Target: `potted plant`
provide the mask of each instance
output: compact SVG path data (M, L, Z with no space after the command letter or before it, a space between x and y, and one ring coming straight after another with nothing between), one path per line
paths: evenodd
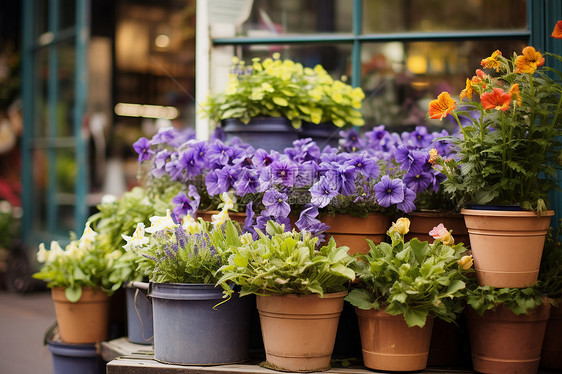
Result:
M422 370L426 367L432 330L433 318L439 318L453 323L462 310L461 299L465 285L464 271L470 268L472 261L470 256L462 256L465 249L461 244L455 244L451 233L442 226L434 228L431 233L436 240L431 244L425 241L421 243L416 237L406 242L403 237L409 231L409 219L400 217L387 231L392 243L370 244L370 252L358 256L359 261L353 263L359 282L358 286L352 290L345 300L355 306L359 321L364 363L368 368L379 370L400 371Z
M536 287L522 288L496 288L489 286L480 286L474 281L467 284L467 306L465 310L470 341L473 367L476 371L486 373L534 373L538 372L542 345L549 314L550 304L548 300L544 298L540 289Z
M349 125L359 126L365 124L360 111L364 94L361 88L353 88L342 81L334 79L319 65L312 69L288 59L281 60L277 52L273 57L262 60L256 58L250 63L234 58L226 88L221 92L208 98L207 102L203 104L203 114L221 124L228 137L237 136L258 148L281 151L299 137L295 129L300 129L303 122L317 124L328 121L338 127Z
M148 288L148 294L152 301L154 322L154 358L160 362L188 365L208 365L241 362L248 358L249 305L247 300L242 300L231 290L226 282L221 283L222 287L214 287L220 276L219 268L227 261L226 250L229 246L239 245L239 229L233 221L227 220L213 224L200 219L196 221L187 215L179 225L171 218L171 211L167 210L166 216L155 216L150 218L151 226L145 229L141 221L132 236L127 236L127 248L135 252L140 256L139 264L142 271L150 279L150 284L138 286ZM229 299L223 300L223 292L229 294Z
M495 69L490 75L479 69L471 79L467 79L466 87L460 94L460 108L446 91L429 104L429 118L442 118L451 113L458 123L462 136L451 139L458 149L457 157L449 160L435 159L440 169L447 177L443 184L447 192L463 196L461 204L470 208L462 210L469 231L477 278L480 284L498 287L526 287L536 283L544 240L553 211L547 209L549 192L557 186L556 171L559 167L558 154L560 143L558 139L562 125L562 87L559 80L553 80L548 76L548 72L560 73L551 68L543 67L545 60L541 53L528 45L520 56L515 54L510 58L504 57L500 51L496 51L489 57L482 60L482 68ZM458 117L462 114L471 119L462 124ZM560 56L546 53L547 58L561 60ZM508 257L513 261L503 261Z
M223 274L217 283L233 282L239 286L241 296L255 294L266 354L266 366L277 370L307 372L325 370L329 368L339 318L349 282L353 280L355 273L348 267L353 260L347 253L348 247L337 247L333 238L324 246L317 246L318 240L307 231L298 231L285 232L284 226L272 221L268 221L265 232L257 229L258 238L254 241L249 233L242 235L239 245L230 246L230 255L220 270Z
M37 259L41 266L38 272L34 273L33 277L47 282L47 286L52 289L52 295L55 305L55 310L61 338L65 343L93 343L108 339L108 326L109 296L119 289L123 281L118 277L111 277L114 267L119 269L120 251L109 249L98 242L96 232L91 229L90 222L87 222L83 234L79 240L71 236L72 241L63 250L57 241L52 241L48 251L41 242L37 255Z
M551 302L550 316L547 325L541 356L541 361L540 366L551 370L562 370L562 247L559 239L560 231L560 226L558 230L550 228L545 241L545 245L540 267L538 288L540 289L542 294L550 298Z

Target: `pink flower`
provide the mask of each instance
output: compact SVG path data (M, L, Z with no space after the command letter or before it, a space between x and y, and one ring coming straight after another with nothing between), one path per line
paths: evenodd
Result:
M448 245L452 245L454 244L454 240L450 232L446 229L442 223L440 223L440 224L432 229L429 233L429 235L433 237L435 239L440 240L443 244Z

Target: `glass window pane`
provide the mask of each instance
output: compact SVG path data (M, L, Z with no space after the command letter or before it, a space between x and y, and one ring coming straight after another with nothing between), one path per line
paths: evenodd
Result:
M417 32L427 32L460 30L527 29L526 13L526 0L417 0L399 1L377 0L363 0L363 33Z
M60 137L75 135L73 129L73 113L75 101L75 65L76 59L75 54L74 41L72 40L57 46L58 60L58 67L57 71L58 75L57 83L58 87L57 91L58 99L56 110L56 135Z
M515 52L520 54L527 41L506 40L501 41L427 42L364 44L363 48L362 63L362 86L366 96L363 107L367 128L383 124L395 131L411 130L418 125L426 125L436 129L448 126L449 129L456 129L456 124L425 119L429 102L443 91L448 91L458 102L458 95L465 86L466 79L474 75L476 69L481 68L481 59L490 56L493 51L500 49L506 57Z
M238 36L261 37L268 37L287 34L334 33L350 33L352 29L352 1L348 0L254 0L248 19L241 25Z
M35 100L34 137L43 137L47 135L48 131L48 116L49 110L47 98L48 96L48 50L44 48L38 51L35 56L35 78L33 82L35 95L34 98Z
M34 14L35 22L33 26L35 38L39 38L43 35L49 30L48 19L49 12L48 11L49 7L48 6L48 0L39 0L35 2L36 11L35 9ZM28 25L29 28L32 25Z
M76 10L76 0L59 0L60 3L59 8L60 13L59 14L60 19L59 30L62 30L73 27L75 26Z

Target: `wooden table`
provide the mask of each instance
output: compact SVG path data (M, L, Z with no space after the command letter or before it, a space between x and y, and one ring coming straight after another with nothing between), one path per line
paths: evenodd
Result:
M154 359L152 346L130 343L127 338L123 338L101 343L101 354L104 360L108 362L106 369L106 374L223 374L227 373L256 374L280 374L281 372L269 369L261 366L265 358L263 354L257 353L247 362L243 364L236 364L209 366L188 366L160 363ZM372 374L378 372L364 368L357 359L334 359L332 363L332 369L322 372L326 374ZM435 374L452 373L474 373L470 370L451 368L430 368L419 373Z

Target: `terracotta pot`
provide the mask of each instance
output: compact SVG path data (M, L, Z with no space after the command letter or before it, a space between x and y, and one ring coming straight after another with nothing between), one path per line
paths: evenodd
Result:
M472 355L473 370L483 373L537 373L539 365L542 345L549 314L550 305L546 302L525 315L517 315L502 304L495 309L484 312L483 316L478 315L471 307L465 309Z
M238 222L242 227L244 226L246 217L246 213L234 212L229 212L228 214L231 220ZM212 215L218 214L220 212L216 210L211 210L209 211L197 211L196 214L196 218L201 218L206 221L211 221L212 219Z
M64 288L56 287L52 289L52 297L54 301L56 316L62 342L69 343L81 344L98 342L108 339L108 334L109 298L104 292L96 288L84 287L82 290L82 296L76 303L72 303L66 298Z
M479 284L502 288L521 288L531 286L537 281L542 252L547 231L553 211L547 211L543 216L537 216L534 212L462 209L469 234L476 275Z
M557 307L551 307L550 313L550 317L548 321L545 335L542 349L540 366L545 368L562 372L562 305L559 304Z
M326 294L322 297L315 295L300 296L292 295L280 296L276 295L264 296L257 296L256 301L261 323L262 333L266 355L266 366L277 370L297 372L308 372L328 370L330 366L330 362L335 340L339 317L343 307L343 299L348 292L341 292L337 293Z
M350 247L349 254L353 254L360 253L365 254L370 250L366 239L371 239L376 245L385 240L386 233L391 224L390 217L380 214L370 214L366 217L359 217L346 214L341 214L333 216L327 215L320 216L321 221L331 227L326 233L326 241L333 237L338 246L346 246Z
M427 364L430 342L432 333L433 319L428 318L423 328L417 327L408 327L402 315L394 316L382 311L373 309L363 310L356 308L356 312L358 316L364 365L371 369L387 371L408 371L423 370Z
M451 230L456 243L462 243L466 246L470 245L468 231L465 224L463 215L456 213L452 213L433 211L424 211L422 212L412 212L407 215L407 217L410 221L410 226L409 231L405 236L405 240L408 241L415 237L422 241L427 241L432 244L434 240L429 234L430 231L441 223L449 230Z

